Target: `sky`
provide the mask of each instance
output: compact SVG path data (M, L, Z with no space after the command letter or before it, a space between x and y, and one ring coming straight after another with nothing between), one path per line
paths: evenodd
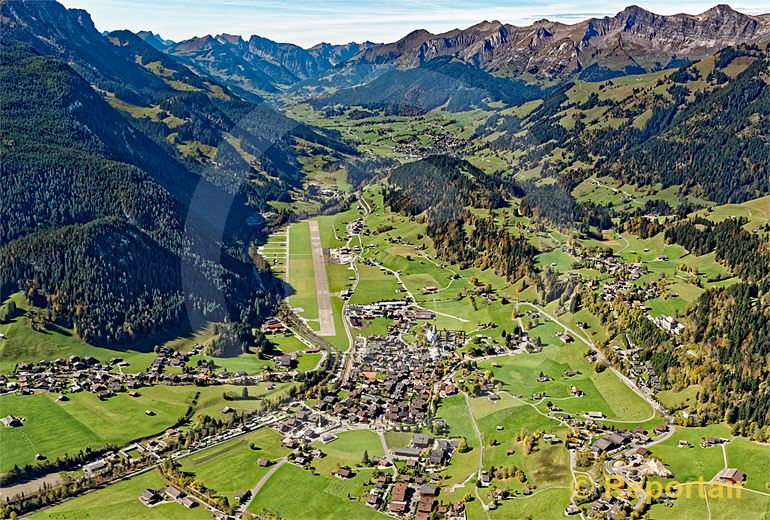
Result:
M320 42L341 43L356 41L393 42L419 27L435 33L466 27L484 20L496 20L517 25L526 25L543 18L570 23L591 17L612 16L634 1L594 0L577 2L522 0L486 0L481 2L465 0L398 0L380 1L350 0L59 0L66 6L88 10L99 30L129 29L133 31L150 30L164 37L179 41L196 36L225 33L238 34L246 37L255 34L282 42L289 42L308 47ZM637 1L639 6L659 14L689 13L698 15L720 1L685 0L678 2L661 0ZM747 14L758 14L770 11L768 0L740 0L733 8Z

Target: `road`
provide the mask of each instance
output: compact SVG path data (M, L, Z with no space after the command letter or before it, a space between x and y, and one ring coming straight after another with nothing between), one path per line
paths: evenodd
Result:
M278 460L274 466L263 476L251 491L251 493L247 501L240 505L237 510L239 514L241 514L246 511L255 497L261 489L278 469L288 461L285 457Z
M582 335L569 327L537 305L527 302L519 302L519 306L525 305L534 308L561 327L576 338L579 339L591 347L597 355L598 359L605 363L608 368L627 386L642 399L653 408L654 411L657 411L666 418L669 418L669 412L653 399L645 393L632 381L609 363L605 355L599 350L591 339Z
M318 312L319 328L317 335L323 337L336 335L336 329L334 324L334 320L324 257L318 222L314 220L308 221L310 233L311 250L313 263Z

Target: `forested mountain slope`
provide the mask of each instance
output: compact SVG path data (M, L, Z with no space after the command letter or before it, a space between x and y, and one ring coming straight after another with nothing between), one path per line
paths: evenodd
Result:
M24 44L3 42L0 55L0 88L3 92L0 129L2 157L0 167L4 184L0 206L1 252L0 289L4 294L19 289L40 289L49 308L57 308L56 318L72 325L89 339L108 344L132 340L193 315L214 319L247 317L256 320L260 300L263 313L273 299L270 279L256 273L242 253L231 254L222 240L227 228L218 228L215 216L232 205L235 214L241 214L242 201L212 187L202 187L201 181L113 110L77 73L54 57L41 56ZM210 195L187 212L194 191L201 189ZM233 222L233 236L244 234L243 222ZM65 277L59 264L47 258L59 258L69 266ZM98 277L89 268L97 264L104 266L104 273ZM130 244L147 255L126 254ZM180 293L184 289L188 307L181 308ZM177 276L168 276L168 266L176 266ZM110 217L116 220L91 224L95 220ZM180 273L185 273L185 287L180 286ZM57 257L48 255L55 248Z
M522 81L495 77L467 63L448 57L439 57L416 68L402 71L394 70L386 73L365 85L341 91L314 101L315 105L333 105L362 106L368 108L391 107L393 113L418 114L440 107L450 111L463 111L475 108L488 108L490 102L501 102L508 105L516 105L540 97L543 92L538 86L526 84Z

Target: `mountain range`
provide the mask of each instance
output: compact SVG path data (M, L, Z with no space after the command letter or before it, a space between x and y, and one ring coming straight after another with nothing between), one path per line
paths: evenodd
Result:
M274 202L287 203L303 187L306 163L340 164L360 153L336 131L298 122L275 107L285 101L310 95L310 105L344 112L354 105L399 115L419 115L431 110L462 111L479 108L493 114L475 134L499 148L531 152L517 158L522 169L565 172L579 178L577 168L549 155L559 146L571 154L569 158L625 180L687 187L701 197L724 202L745 200L767 190L767 163L763 158L768 132L767 45L755 43L770 39L770 15L748 16L721 5L699 15L660 16L633 6L614 16L568 25L543 20L522 28L491 21L437 35L419 29L391 44L318 45L308 49L255 36L211 35L174 43L148 31L99 32L86 11L66 8L53 0L0 0L0 89L0 171L6 189L0 190L0 297L19 290L38 295L57 311L57 320L73 328L83 337L106 345L131 341L184 323L187 319L232 320L244 335L271 311L281 292L268 270L250 255L249 243L265 236L264 212L276 213ZM670 77L656 77L626 99L595 97L578 103L569 99L574 82L657 70L671 67ZM184 277L167 278L169 263L178 266ZM506 111L532 101L526 111ZM712 63L689 64L709 55ZM292 219L291 209L278 217Z
M490 73L537 82L560 82L575 78L598 81L624 75L660 70L703 58L726 46L770 38L770 14L752 16L741 13L726 5L718 5L700 14L658 15L637 6L630 6L612 17L590 18L575 24L565 24L544 19L527 26L517 26L496 21L484 21L470 27L436 34L420 29L411 32L398 41L380 44L369 42L342 45L320 44L307 49L288 43L279 43L257 36L246 39L240 36L224 34L198 37L176 43L163 40L151 32L138 33L154 46L180 58L200 72L209 74L232 87L251 92L273 92L291 85L336 88L353 86L370 81L388 70L416 68L436 57L449 56L463 60Z

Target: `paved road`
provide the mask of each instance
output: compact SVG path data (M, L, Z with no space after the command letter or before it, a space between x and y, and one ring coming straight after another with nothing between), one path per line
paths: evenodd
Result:
M256 495L258 494L261 489L278 469L287 462L287 459L284 457L277 462L259 481L252 490L250 495L246 502L240 505L238 509L239 512L242 513L246 511Z
M336 336L336 331L334 320L327 276L319 227L317 221L309 221L311 249L314 271L320 329L317 333L318 336Z

